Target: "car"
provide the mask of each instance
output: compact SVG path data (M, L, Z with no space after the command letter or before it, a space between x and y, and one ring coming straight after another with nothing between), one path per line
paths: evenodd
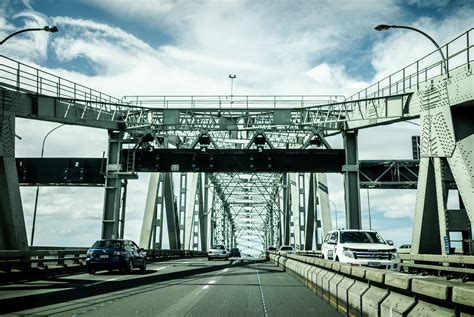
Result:
M282 245L278 250L279 253L290 254L294 253L294 248L292 246L288 245Z
M214 259L223 259L227 261L229 257L229 253L226 249L224 245L212 245L209 251L208 252L208 261L210 261Z
M107 270L111 271L117 269L124 272L131 273L135 267L139 267L142 272L146 271L146 253L143 248L139 248L137 244L131 240L113 239L102 239L96 241L86 253L86 266L89 274L94 274L100 270Z
M411 251L411 244L402 244L404 245L400 245L397 251L399 253L410 253Z
M393 242L389 240L385 241L376 231L367 230L343 229L333 230L328 232L321 247L321 252L324 259L329 260L338 261L342 263L348 263L352 265L357 265L396 270L400 270L400 259L398 254L393 246Z
M240 250L237 248L231 248L229 254L230 257L241 257Z
M278 249L274 246L269 246L267 250L269 252L276 252L277 250Z

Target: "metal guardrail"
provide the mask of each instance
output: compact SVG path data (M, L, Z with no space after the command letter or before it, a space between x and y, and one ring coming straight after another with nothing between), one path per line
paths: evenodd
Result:
M447 255L417 254L399 253L401 270L405 272L417 272L426 274L426 273L434 275L446 275L450 274L457 275L471 275L474 279L474 255L459 255L461 254ZM295 254L305 256L322 258L321 251L313 250L308 250L306 251L296 251ZM285 254L283 253L273 252L272 254Z
M89 248L49 247L31 247L30 250L23 251L15 250L0 250L0 270L4 271L8 273L13 269L24 270L29 270L33 268L48 268L48 265L55 266L83 265L86 258L86 253ZM207 253L202 251L176 250L146 250L147 254L147 259L155 260L171 258L190 257L200 257L207 256Z
M341 95L245 95L202 95L196 96L188 95L142 95L140 96L125 96L121 99L126 103L131 104L135 106L149 108L147 107L169 109L230 109L295 109L340 102L344 101L345 96Z
M440 51L436 50L432 52L413 63L371 85L347 98L347 101L352 101L370 98L375 98L407 93L414 87L418 88L421 83L424 83L435 77L442 75L447 71L449 77L449 72L467 64L468 71L472 72L470 64L474 59L474 28L472 28L441 47L445 57L444 62L439 55Z

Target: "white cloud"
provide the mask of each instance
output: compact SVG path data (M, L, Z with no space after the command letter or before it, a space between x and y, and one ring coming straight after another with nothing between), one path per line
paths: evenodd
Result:
M58 66L49 71L62 77L114 96L141 94L229 94L229 73L236 74L234 94L350 94L367 85L349 75L346 55L351 54L351 47L367 42L367 46L358 49L371 56L376 78L381 78L433 50L431 42L420 39L420 35L399 30L378 34L371 30L375 24L404 20L404 13L396 1L330 1L324 2L218 1L134 1L86 1L89 5L113 14L123 23L140 23L156 32L156 40L131 34L123 28L89 19L78 19L71 16L51 17L29 10L17 15L27 25L46 25L49 20L57 24L65 31L52 35L39 31L17 39L2 48L7 55L20 59L34 60L42 65L47 54L54 52L61 63L88 62L96 74L91 76ZM359 159L402 159L411 157L410 135L417 134L418 127L404 123L365 130L359 132ZM67 126L48 137L46 156L79 156L100 157L107 146L107 136L105 131L87 128ZM87 232L90 221L79 224L81 212L87 218L96 217L103 200L101 194L91 194L91 209L73 207L81 200L67 200L84 197L84 193L66 191L62 193L55 192L45 214L64 216L76 227L60 232L53 226L49 233L74 235ZM424 30L443 43L471 26L472 8L463 8L443 21L422 18L416 19L412 25ZM24 140L17 142L17 156L39 156L41 140L46 133L57 124L18 119L17 132ZM142 175L139 181L130 181L126 235L138 240L148 179ZM404 194L395 200L389 191L374 192L373 202L387 218L411 217L414 204L413 194ZM333 175L328 178L331 197L341 214L344 205L341 175ZM0 34L6 34L15 28L4 10L0 16ZM32 208L32 194L24 194L25 213ZM89 239L97 238L101 223L93 225ZM74 211L69 215L64 214L60 206L70 206ZM336 146L342 146L341 137L332 137ZM330 56L340 62L328 62L323 59ZM52 224L58 223L53 216L48 216ZM44 234L45 243L54 243ZM41 2L34 2L33 7L41 6ZM372 47L370 40L376 38L376 43Z

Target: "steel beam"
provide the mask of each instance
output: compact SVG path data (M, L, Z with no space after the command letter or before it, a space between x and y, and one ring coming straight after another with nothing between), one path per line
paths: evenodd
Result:
M166 215L168 232L169 248L172 249L180 249L179 221L178 216L178 211L174 195L172 173L164 173L164 183L163 194L165 203Z
M158 149L152 150L136 149L135 170L139 172L220 172L342 172L342 167L344 163L344 150L305 149L265 149L261 151L254 149L243 150L233 149L208 149L204 151L197 149ZM128 150L122 150L123 161L128 155Z
M24 250L28 248L28 243L20 193L18 177L15 162L15 118L16 100L19 94L15 92L8 92L1 88L0 93L0 249L9 250Z
M346 215L346 228L351 229L362 229L360 201L359 180L358 155L357 136L357 131L345 131L343 134L346 159L346 165L343 166L344 178L345 199Z
M121 141L123 136L123 132L109 130L109 141L105 180L105 188L102 227L102 239L115 239L119 238L119 220L120 210L121 190L122 188L121 183L121 179L118 173L121 169L120 162L120 157Z

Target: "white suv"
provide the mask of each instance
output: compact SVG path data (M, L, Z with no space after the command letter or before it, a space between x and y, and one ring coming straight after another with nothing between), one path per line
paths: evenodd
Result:
M227 261L229 257L229 253L226 249L224 245L212 245L209 251L208 252L208 261L210 261L214 259L223 259Z
M377 232L364 230L341 230L328 231L321 248L321 251L324 259L329 259L345 263L388 269L398 270L400 266L400 259L391 241L386 242Z

